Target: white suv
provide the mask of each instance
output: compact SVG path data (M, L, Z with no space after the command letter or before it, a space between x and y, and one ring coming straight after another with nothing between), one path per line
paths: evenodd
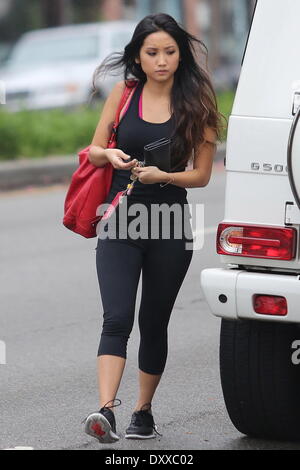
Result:
M113 52L118 52L122 51L131 38L136 24L129 21L113 21L109 22L82 24L51 28L33 31L24 34L13 48L6 64L0 71L0 80L4 81L6 90L6 102L5 106L8 110L15 111L22 109L42 109L73 106L89 102L92 89L92 77L95 70L106 56ZM107 76L97 83L98 96L106 97L112 87L121 77Z
M226 155L225 215L217 231L217 250L224 267L217 269L204 269L201 274L201 285L206 299L213 314L222 318L220 341L220 372L225 403L232 422L240 432L251 436L281 439L300 439L300 260L299 256L300 192L300 51L299 32L300 2L293 0L257 0L229 125Z

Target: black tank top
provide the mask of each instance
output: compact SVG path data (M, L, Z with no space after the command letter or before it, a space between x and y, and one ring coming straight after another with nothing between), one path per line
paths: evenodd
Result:
M139 99L144 85L141 81L135 90L129 106L118 127L117 134L117 148L134 158L143 161L143 149L145 145L164 137L170 138L172 134L174 126L174 121L173 116L167 121L163 123L151 123L144 120L139 116ZM148 184L144 184L137 180L134 185L133 191L127 199L133 201L164 202L178 202L186 200L187 190L183 188L170 184L160 188L160 183ZM111 190L105 202L110 203L118 192L124 190L130 182L131 170L124 170L114 169ZM175 171L185 171L184 166Z

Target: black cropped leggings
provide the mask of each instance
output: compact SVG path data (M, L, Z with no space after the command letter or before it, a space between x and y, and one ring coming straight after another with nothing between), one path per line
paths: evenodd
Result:
M162 374L166 363L168 347L167 329L173 306L190 264L193 253L193 249L186 249L186 239L141 239L137 242L129 239L98 239L96 257L96 264L103 309L103 327L98 351L98 355L114 355L126 358L127 342L133 327L137 289L142 271L142 289L138 320L140 335L138 362L140 370L150 374ZM189 238L190 247L192 242Z

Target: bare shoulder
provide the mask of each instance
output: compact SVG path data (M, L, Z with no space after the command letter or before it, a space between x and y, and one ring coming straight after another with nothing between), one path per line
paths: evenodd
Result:
M98 124L91 144L100 146L106 148L108 140L109 139L116 114L125 86L125 81L121 81L116 83L114 87L108 96L104 104Z
M109 101L111 103L118 103L120 100L124 91L125 87L125 81L121 81L117 82L112 90L108 96L107 101Z
M120 100L121 97L127 85L130 88L136 88L134 87L138 84L138 80L134 79L131 79L127 81L127 83L123 80L116 83L109 96L111 96L112 99Z
M114 87L112 91L113 92L111 93L122 94L125 88L126 84L124 80L117 82Z
M120 101L125 87L125 81L121 81L115 84L115 85L107 97L102 110L102 119L108 119L109 121L113 121Z
M110 106L116 113L116 110L126 87L127 86L132 91L129 91L126 101L123 103L123 107L120 113L120 119L123 117L128 101L132 95L132 93L136 87L137 83L138 85L138 80L134 79L132 79L127 81L121 81L116 84L113 89L108 100Z

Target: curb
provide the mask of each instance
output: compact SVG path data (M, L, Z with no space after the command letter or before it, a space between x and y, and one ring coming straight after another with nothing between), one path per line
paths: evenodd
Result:
M22 159L17 161L3 162L0 163L0 191L5 191L25 188L28 186L45 186L60 183L68 183L71 176L78 166L78 158L72 156L47 157L36 159Z
M0 162L0 191L6 191L25 188L28 186L44 186L56 184L68 184L73 173L78 167L78 159L77 155L71 155L69 156L60 156L46 157L35 159L20 159L16 161L10 161ZM225 156L226 144L222 143L218 147L214 162L219 162L223 160Z

